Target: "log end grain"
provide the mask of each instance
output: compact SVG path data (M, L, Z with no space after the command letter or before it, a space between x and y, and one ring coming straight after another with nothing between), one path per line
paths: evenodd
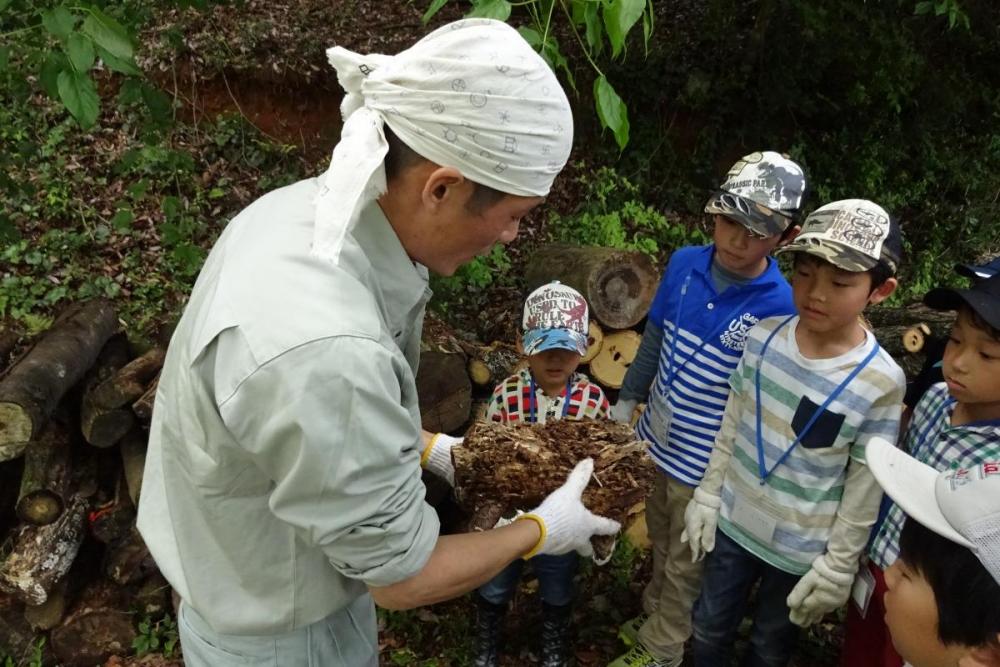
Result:
M64 508L63 500L60 496L47 489L42 489L30 493L21 498L17 504L16 509L17 515L21 520L36 526L48 525L58 519Z

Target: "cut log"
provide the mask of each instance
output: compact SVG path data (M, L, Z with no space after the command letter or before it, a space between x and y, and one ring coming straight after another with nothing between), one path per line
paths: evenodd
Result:
M419 369L416 379L416 384L423 428L432 432L450 432L456 430L468 421L471 407L471 382L466 370L466 359L464 354L430 351L421 354Z
M97 582L88 587L81 596L80 600L68 614L65 621L50 633L50 639L54 653L65 667L89 667L96 664L102 664L112 655L132 653L132 643L136 636L127 602L123 598L121 590L105 582Z
M35 631L48 631L60 624L64 617L66 609L66 579L64 578L57 583L49 593L45 602L40 605L26 606L24 612L25 618Z
M64 314L20 361L0 381L0 461L20 455L29 441L38 435L65 393L81 379L94 362L103 345L120 326L113 307L107 300L94 300L70 307Z
M468 373L474 385L492 390L495 385L513 373L513 371L521 357L512 344L495 341L487 346L467 345L466 349L469 355L468 367Z
M16 327L4 321L0 326L0 373L6 370L12 353L20 340L22 335L21 331Z
M619 389L622 385L626 373L637 353L642 336L633 331L627 330L606 334L600 351L590 362L590 374L598 383L608 388Z
M40 664L32 661L36 656L36 651L41 653L41 665L49 666L56 664L50 648L44 642L39 650L38 637L35 631L25 617L25 605L13 596L0 593L0 657L6 656L12 659L14 665L29 665Z
M106 448L114 445L127 433L134 423L136 418L129 405L144 394L150 381L162 366L163 352L156 348L129 363L127 344L123 337L114 337L105 347L98 359L97 367L88 379L81 406L81 430L87 442L97 447Z
M556 244L540 246L528 261L526 273L526 286L530 291L552 280L557 280L578 290L586 299L590 308L590 315L609 328L622 329L634 326L647 314L658 283L658 274L650 258L642 253L598 247L584 247Z
M147 439L143 430L139 428L134 428L120 441L120 451L125 481L128 489L128 494L133 504L137 507L142 482L147 446Z
M147 425L151 423L156 391L158 386L159 376L158 374L152 381L143 395L133 403L132 409L137 418L143 423Z
M0 567L0 590L11 593L28 604L37 605L44 603L48 596L48 592L68 571L84 538L87 501L79 496L73 496L66 509L55 523L44 526L23 526L15 537L13 549Z
M588 334L588 348L586 353L581 360L581 364L588 364L595 358L600 351L602 347L604 339L604 334L603 330L596 320L590 320Z
M156 565L138 530L133 525L125 538L107 549L104 567L105 574L114 582L120 585L126 585L136 583L142 580L147 576L156 571Z
M45 427L40 436L29 443L24 453L25 463L21 479L19 497L16 507L16 513L21 520L32 525L41 526L53 523L63 512L70 476L70 435L61 424L52 421Z
M475 424L466 435L463 446L453 449L456 473L455 493L460 506L471 515L470 529L491 529L498 519L519 510L529 510L536 506L550 493L561 486L577 462L588 457L594 458L594 474L583 495L584 504L594 513L620 521L624 520L637 504L643 502L651 489L657 473L646 452L646 444L636 440L631 427L613 422L560 420L542 425L510 425L481 422ZM605 560L613 547L613 539L593 541L596 559Z

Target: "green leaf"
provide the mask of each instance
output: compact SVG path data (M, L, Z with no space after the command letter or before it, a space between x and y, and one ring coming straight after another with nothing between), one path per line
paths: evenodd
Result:
M130 209L124 208L117 211L117 212L110 221L111 226L118 232L123 232L130 229L134 220L134 214Z
M617 57L624 47L626 36L631 29L642 16L645 8L645 0L612 0L604 5L602 10L605 27L612 46L613 57Z
M536 49L541 45L542 39L541 34L536 30L532 28L523 26L517 28L518 32L529 45Z
M587 3L584 12L585 35L587 43L594 55L598 55L602 52L604 44L602 37L604 32L599 13L599 3Z
M119 58L101 47L97 47L97 53L101 60L110 70L128 75L137 76L141 75L141 71L132 59L127 60Z
M611 129L619 146L620 150L624 149L629 140L629 125L627 109L620 97L604 76L600 76L595 80L594 87L595 106L600 121L603 128Z
M422 23L427 24L440 9L446 4L448 0L433 0L427 10L422 17Z
M165 123L170 120L172 111L172 99L159 89L149 84L143 84L141 88L141 95L154 122L159 123Z
M5 46L0 48L0 71L6 70L9 64L10 48Z
M84 73L68 71L65 70L59 73L57 82L59 98L77 121L81 127L86 128L94 124L98 116L99 110L99 98L96 87L90 77Z
M933 8L933 2L929 0L924 0L916 4L914 14L919 15L926 14L931 12Z
M94 8L84 21L82 31L90 37L95 44L119 59L132 61L134 53L133 46L126 30L114 19Z
M646 10L643 14L643 34L645 54L648 58L649 42L653 32L655 23L654 11L653 9L652 0L650 0Z
M0 0L0 11L4 11L10 4L12 0Z
M474 9L465 15L470 18L489 18L504 21L508 19L511 13L512 7L510 2L506 0L481 0L474 4Z
M47 31L61 41L67 39L74 27L76 19L72 13L62 5L50 11L43 12L42 17L42 22Z
M72 69L67 58L60 52L54 51L49 53L39 72L39 77L44 89L49 96L54 99L59 99L58 82L58 76L64 71Z
M94 46L90 38L83 34L78 32L73 32L69 37L67 41L67 53L70 63L76 72L84 73L89 71L93 67L96 57Z

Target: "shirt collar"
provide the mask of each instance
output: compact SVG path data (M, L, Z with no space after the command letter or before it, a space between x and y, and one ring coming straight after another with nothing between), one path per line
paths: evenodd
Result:
M766 256L767 266L762 273L742 286L743 288L770 287L777 283L781 274L776 261L772 256ZM700 275L710 284L714 285L711 276L711 267L716 248L714 244L707 244L704 248L697 261L693 263L692 271Z

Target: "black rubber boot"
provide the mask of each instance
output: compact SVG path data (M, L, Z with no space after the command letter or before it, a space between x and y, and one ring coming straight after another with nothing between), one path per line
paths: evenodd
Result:
M571 616L571 605L556 606L543 603L541 647L542 651L541 667L565 667L570 664L569 635Z
M476 623L475 656L473 662L473 667L498 667L498 641L503 618L506 612L507 604L500 605L489 602L480 595L476 595L477 612Z

